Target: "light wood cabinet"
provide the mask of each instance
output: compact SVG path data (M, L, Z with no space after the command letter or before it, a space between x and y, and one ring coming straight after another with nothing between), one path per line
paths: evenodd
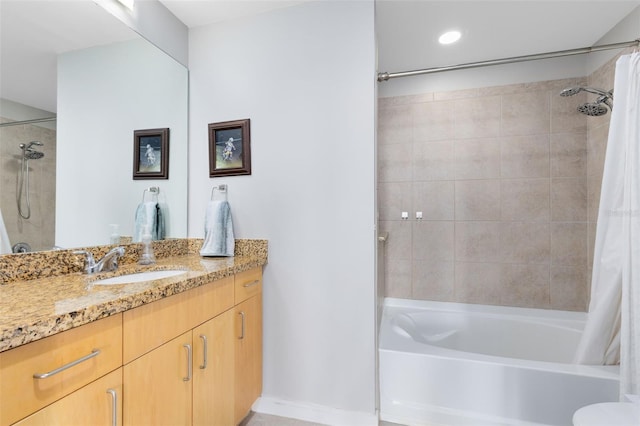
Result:
M223 312L233 307L234 303L234 276L225 278L124 312L123 317L123 360L126 365L134 359Z
M126 384L124 425L233 425L234 353L234 345L233 310L228 310L203 324L147 353L124 366L124 380Z
M0 353L0 366L2 379L0 383L0 424L3 426L11 424L52 403L118 368L122 365L122 315L118 314Z
M254 269L210 283L2 353L0 359L0 426L15 424L24 425L217 425L224 426L237 424L247 415L253 403L261 394L262 382L262 267ZM34 378L34 374L53 372L40 379Z
M122 425L122 369L120 368L78 390L18 422L16 426L58 426L81 425Z
M234 342L235 338L234 327L234 311L231 309L193 330L194 358L193 389L193 425L232 425L234 421L234 401L235 377Z
M235 349L235 389L234 418L236 425L249 413L251 406L262 393L262 268L254 268L236 275L234 285L236 330Z
M187 332L175 338L124 366L124 378L125 388L123 425L191 425L191 401L192 397L191 372L189 368L191 364L191 332Z
M262 392L262 294L258 294L242 302L234 308L236 316L235 367L235 424L239 423L248 413L252 405Z
M136 426L145 424L216 425L231 425L239 423L248 413L253 403L261 395L262 373L262 268L256 268L184 293L125 312L123 324L124 344L124 379L127 389L124 406L124 426ZM179 332L185 332L176 339L163 343ZM176 400L164 399L163 394L172 397ZM180 372L181 376L174 374L174 370ZM163 373L166 377L158 378Z

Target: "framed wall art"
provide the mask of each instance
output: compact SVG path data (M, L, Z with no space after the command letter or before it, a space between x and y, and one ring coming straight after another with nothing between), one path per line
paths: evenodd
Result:
M209 140L209 177L243 175L251 175L250 128L250 119L238 120L208 124Z
M161 128L158 129L135 130L134 134L133 179L168 179L169 155L169 128Z

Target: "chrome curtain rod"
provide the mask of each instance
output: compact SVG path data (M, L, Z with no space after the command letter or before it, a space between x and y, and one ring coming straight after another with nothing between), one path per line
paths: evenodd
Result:
M0 123L0 127L3 127L17 125L30 124L44 122L56 121L58 117L46 117L48 118L33 119L29 120L15 121L10 122Z
M455 65L392 73L386 72L378 73L377 80L380 82L395 78L435 73L454 70L475 68L488 66L508 64L535 60L546 59L583 54L604 50L617 49L636 46L640 45L640 38L632 41L609 44L582 48L566 50L537 54L527 55L493 60L469 63Z

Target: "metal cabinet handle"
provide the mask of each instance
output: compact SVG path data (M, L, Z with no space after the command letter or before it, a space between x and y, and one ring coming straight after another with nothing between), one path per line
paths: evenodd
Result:
M245 313L242 311L238 313L241 317L241 334L239 338L239 340L240 340L244 339L245 333Z
M74 366L90 359L99 355L101 351L98 349L93 349L91 353L78 359L71 362L60 367L45 373L37 373L33 374L33 378L38 379L44 379L52 376L68 369Z
M192 348L190 344L184 344L183 347L186 348L187 352L187 362L188 360L187 367L188 371L187 372L187 376L183 378L183 381L189 381L191 380L192 370Z
M111 395L112 399L112 426L117 426L117 395L116 390L112 389L107 389L107 393Z
M261 282L258 280L253 280L255 281L243 284L243 287L246 288L252 287L257 285Z
M201 334L199 336L203 341L203 364L198 367L201 369L206 369L207 365L207 338L205 335Z

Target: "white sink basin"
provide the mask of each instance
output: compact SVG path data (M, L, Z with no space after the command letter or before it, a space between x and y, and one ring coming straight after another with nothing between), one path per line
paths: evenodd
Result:
M188 272L184 270L158 270L156 271L151 271L128 274L94 281L89 284L94 285L110 285L127 284L147 281L151 281L176 276Z

